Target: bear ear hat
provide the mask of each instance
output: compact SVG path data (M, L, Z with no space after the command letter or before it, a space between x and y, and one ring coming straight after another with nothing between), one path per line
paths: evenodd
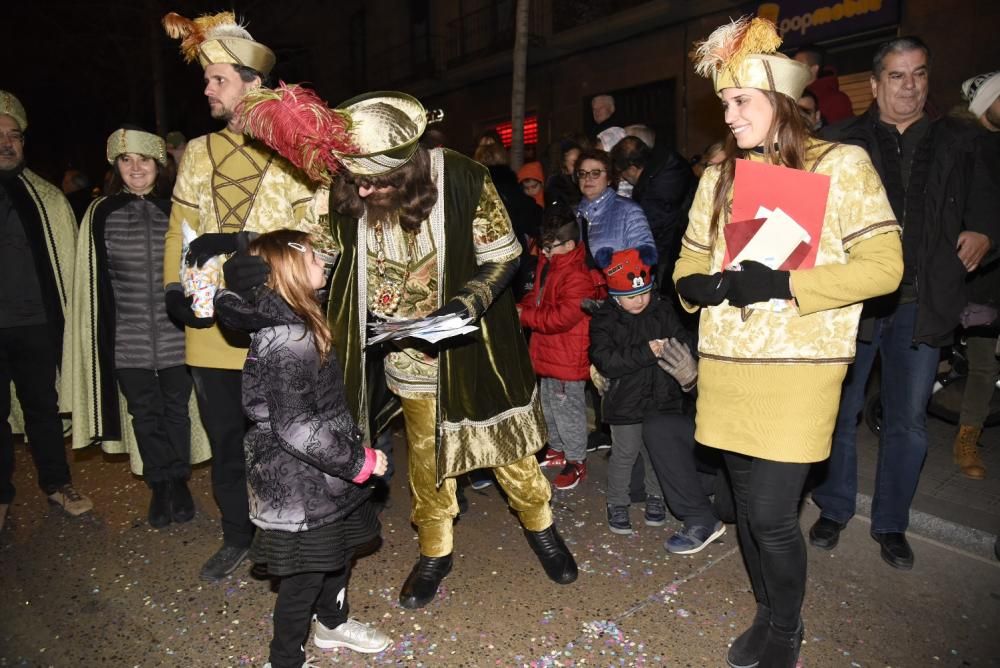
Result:
M604 269L610 265L613 255L613 249L609 247L603 247L598 249L594 255L594 260L599 269Z
M650 266L657 264L658 255L655 246L649 245L642 245L637 248L639 256L643 263Z

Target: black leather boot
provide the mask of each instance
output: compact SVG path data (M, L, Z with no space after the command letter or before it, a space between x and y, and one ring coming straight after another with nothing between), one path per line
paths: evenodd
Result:
M754 668L759 665L760 658L767 638L767 634L770 624L771 613L769 608L758 603L757 612L751 626L734 641L727 655L727 663L732 668Z
M195 508L193 499L185 479L178 478L171 481L170 513L174 522L183 523L191 520L195 514Z
M402 587L399 598L400 605L405 608L414 609L426 606L435 596L441 581L450 573L453 563L452 554L441 557L427 557L422 554L411 571Z
M784 631L776 628L773 624L769 625L766 641L760 657L759 668L796 668L804 631L801 620L796 631Z
M548 577L553 581L559 584L569 584L575 581L578 575L577 565L573 557L553 524L548 528L538 532L525 531L529 544L539 559Z
M160 481L151 483L152 496L148 513L148 521L151 526L155 528L163 528L171 523L171 512L170 507L171 489L171 485L170 481Z

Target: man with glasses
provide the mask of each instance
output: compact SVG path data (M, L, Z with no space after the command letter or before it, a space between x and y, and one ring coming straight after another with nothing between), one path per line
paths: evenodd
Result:
M13 433L8 420L12 406L11 386L12 382L24 417L24 429L37 472L37 481L50 502L74 516L89 512L93 503L73 487L65 450L63 425L59 413L56 379L61 356L65 313L70 303L77 228L72 209L60 189L47 182L25 166L24 151L27 115L18 98L0 89L0 387L6 396L0 397L0 530L16 492L13 484L14 456Z

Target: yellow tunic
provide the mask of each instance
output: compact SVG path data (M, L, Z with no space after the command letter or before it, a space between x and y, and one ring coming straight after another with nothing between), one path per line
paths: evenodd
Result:
M815 268L791 272L791 281L797 304L780 313L753 309L747 316L727 303L702 309L699 334L699 393L696 422L696 440L713 447L778 461L807 463L828 458L843 377L854 356L858 321L863 300L895 290L903 273L899 229L883 187L865 151L855 147L810 140L806 164L811 171L832 176ZM705 171L693 204L673 280L695 273L714 273L721 270L726 244L723 233L711 234L710 225L715 186L721 173L715 166ZM692 313L696 306L684 304Z
M320 226L313 210L313 188L301 173L285 160L262 145L242 135L225 130L191 140L184 153L172 197L173 204L167 233L165 237L164 280L167 285L179 282L183 222L197 233L250 231L263 233L285 228L299 229L321 237L320 248L329 246L329 232ZM189 365L209 368L242 369L246 353L246 338L222 331L217 324L207 329L186 328L186 360Z

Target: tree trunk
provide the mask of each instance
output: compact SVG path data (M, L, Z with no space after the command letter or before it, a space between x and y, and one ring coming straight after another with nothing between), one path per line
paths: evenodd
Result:
M515 171L519 170L524 161L524 131L526 76L526 66L528 43L528 23L530 7L530 0L517 0L515 23L515 38L513 54L512 93L512 132L510 156L510 167Z

